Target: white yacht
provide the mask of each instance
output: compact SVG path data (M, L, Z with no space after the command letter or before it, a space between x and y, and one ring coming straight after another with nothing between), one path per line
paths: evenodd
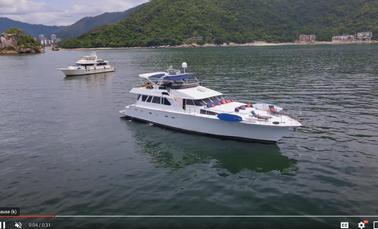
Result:
M282 108L269 104L258 103L257 104L238 102L228 97L217 91L201 86L194 74L186 73L187 63L182 63L183 71L178 71L171 68L166 72L158 72L142 74L138 75L145 81L143 86L133 88L130 93L137 95L137 101L133 104L125 107L120 113L126 117L180 130L221 137L254 141L277 142L283 137L289 134L291 129L301 126L299 122L289 116L282 114Z
M60 70L67 76L72 76L85 75L110 72L116 71L115 70L114 66L110 65L108 61L100 59L98 59L97 55L94 53L90 54L92 55L85 56L78 60L74 66L69 66L66 68L58 68L58 70Z

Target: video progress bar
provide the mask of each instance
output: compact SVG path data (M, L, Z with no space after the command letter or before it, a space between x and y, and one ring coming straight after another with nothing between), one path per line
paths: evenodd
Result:
M50 214L48 215L30 215L8 216L0 216L0 219L45 219L66 218L378 218L378 215L60 215L56 215Z
M378 218L378 215L56 215L55 218Z
M0 216L0 219L47 219L56 218L56 215L50 214L48 215L26 215L10 216Z

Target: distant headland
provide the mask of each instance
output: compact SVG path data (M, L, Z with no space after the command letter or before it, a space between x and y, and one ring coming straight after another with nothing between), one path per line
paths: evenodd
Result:
M21 30L20 29L12 28L14 29L9 29L3 33L0 34L0 55L23 54L29 53L30 54L41 53L43 52L43 48L32 36L28 35Z

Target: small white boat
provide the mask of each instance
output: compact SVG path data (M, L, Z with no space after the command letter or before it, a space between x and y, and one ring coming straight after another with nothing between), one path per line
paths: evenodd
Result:
M114 66L110 65L108 61L100 59L98 59L97 55L94 53L90 54L92 55L85 56L78 60L74 66L69 66L66 68L59 68L57 69L61 71L67 76L74 76L85 75L110 72L116 71L115 70Z
M119 111L123 116L156 124L184 131L216 136L226 138L270 142L277 142L283 137L288 135L291 129L301 126L299 122L288 116L281 113L283 109L271 104L257 104L237 102L217 91L201 86L194 74L186 73L187 63L182 63L183 71L179 71L170 69L166 72L160 72L148 73L139 75L146 83L142 86L133 88L130 93L137 95L137 102L124 108L126 109Z

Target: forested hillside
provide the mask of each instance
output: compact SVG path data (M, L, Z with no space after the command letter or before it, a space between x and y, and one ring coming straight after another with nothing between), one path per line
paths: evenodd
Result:
M182 44L186 42L209 43L216 43L231 42L242 43L254 41L283 42L294 41L300 33L307 33L316 34L318 40L330 40L333 35L345 34L368 30L378 34L378 0L248 0L153 0L140 7L132 13L124 20L114 25L99 27L75 39L65 41L62 45L66 47L106 47L172 45Z

